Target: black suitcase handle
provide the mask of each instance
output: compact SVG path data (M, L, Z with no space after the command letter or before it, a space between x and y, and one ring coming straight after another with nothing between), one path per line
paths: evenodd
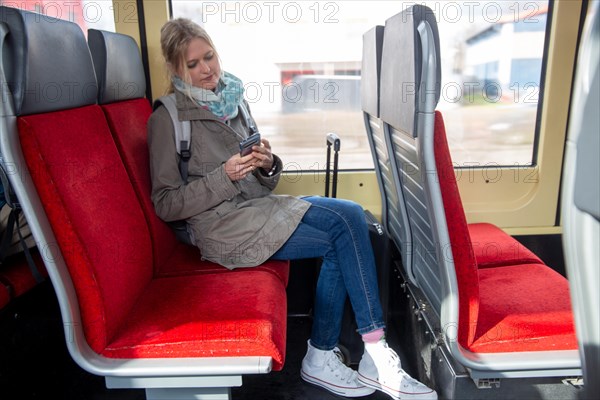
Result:
M331 189L332 194L331 197L335 198L337 194L338 166L338 153L341 146L341 142L339 136L335 133L329 133L326 135L327 153L326 167L325 190L325 197L329 197L330 182L331 160L331 147L333 146L334 151L333 172L332 191Z

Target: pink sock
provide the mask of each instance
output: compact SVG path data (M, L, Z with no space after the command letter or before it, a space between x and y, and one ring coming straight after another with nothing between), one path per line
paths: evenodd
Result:
M363 342L368 343L376 343L384 336L384 332L383 328L380 328L362 335L362 338Z

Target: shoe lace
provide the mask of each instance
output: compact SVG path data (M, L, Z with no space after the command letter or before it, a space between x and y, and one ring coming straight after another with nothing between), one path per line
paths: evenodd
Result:
M385 362L391 367L394 372L396 372L400 373L401 371L404 372L401 367L401 361L399 357L395 351L391 348L390 348L386 342L384 342L383 347L385 350L384 355L385 353Z
M341 360L341 356L337 354L340 351L336 348L333 352L331 352L327 360L326 364L334 374L335 376L340 378L340 380L347 382L351 382L353 378L354 372L352 369L343 364Z
M415 379L410 376L407 372L402 369L400 357L397 354L393 349L389 347L387 343L383 343L383 347L385 348L386 352L386 362L394 373L401 377L401 382L404 387L417 386L421 385L421 383Z

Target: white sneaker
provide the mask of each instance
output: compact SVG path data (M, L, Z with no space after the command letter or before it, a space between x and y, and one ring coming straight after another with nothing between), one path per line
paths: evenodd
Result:
M438 398L436 392L408 375L401 367L400 359L393 349L389 348L385 340L381 339L380 341L374 344L365 343L365 351L359 365L358 374L358 381L371 388L383 391L394 399L401 400L435 400Z
M342 363L340 357L336 353L340 352L337 346L334 350L328 351L324 351L314 348L308 340L308 351L302 362L301 377L308 382L326 389L338 395L349 397L358 397L370 395L376 390L365 386L358 382L357 376L357 372L348 367Z

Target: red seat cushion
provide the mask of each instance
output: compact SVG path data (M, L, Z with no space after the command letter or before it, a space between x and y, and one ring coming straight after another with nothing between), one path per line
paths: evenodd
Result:
M281 368L284 361L286 322L286 293L282 280L276 274L257 269L245 269L244 273L230 272L158 278L153 275L153 248L146 218L132 184L110 132L104 114L99 106L94 105L64 111L19 117L18 125L22 148L28 167L72 279L79 303L85 336L91 348L98 353L115 358L225 356L273 356L274 368ZM197 253L186 261L184 253L174 251L181 246L175 241L173 252L163 255L165 263L181 268L187 262L192 266L201 261Z
M472 352L488 353L551 350L569 350L578 348L574 327L568 282L564 277L548 267L540 264L518 265L479 270L480 314L476 325L475 340L469 347Z
M236 356L261 356L270 355L273 359L273 368L278 371L284 364L286 333L286 297L284 285L274 274L249 268L243 274L233 271L222 273L160 278L152 281L129 314L128 322L105 349L103 355L113 358L223 357Z
M182 243L178 243L169 260L165 262L157 276L161 277L220 272L228 272L228 269L218 264L201 259L201 254L198 248ZM273 274L279 278L286 287L289 281L289 261L269 260L258 267L251 267L253 269L266 271ZM237 268L232 272L242 272L248 270L248 268Z
M468 228L475 257L479 268L486 268L491 267L533 263L543 264L543 261L523 245L515 239L496 226L488 223L475 223L468 224Z
M11 288L12 296L17 297L27 292L31 289L35 287L38 283L35 278L28 263L24 253L18 253L7 257L0 269L0 281ZM33 261L40 275L45 278L48 274L37 248L30 248L30 252Z

